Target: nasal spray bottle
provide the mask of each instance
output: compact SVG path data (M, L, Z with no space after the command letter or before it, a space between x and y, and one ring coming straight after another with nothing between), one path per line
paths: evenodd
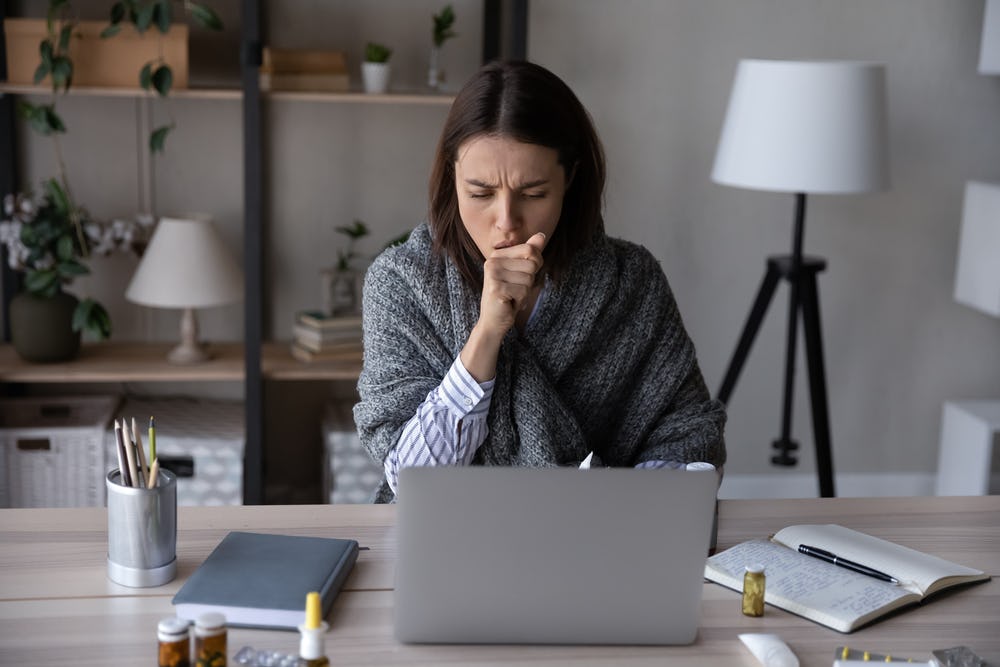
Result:
M325 654L325 635L329 626L322 618L320 596L318 592L309 592L306 597L305 622L298 628L301 633L299 655L308 667L327 667L331 664Z

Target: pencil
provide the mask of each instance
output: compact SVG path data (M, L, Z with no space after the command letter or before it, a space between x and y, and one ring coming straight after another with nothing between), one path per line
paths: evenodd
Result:
M133 436L133 440L136 448L138 459L138 464L140 472L144 479L148 479L149 471L142 442L135 418L131 418L131 427Z
M155 488L158 484L158 478L159 466L158 459L154 459L152 464L150 468L150 474L149 479L147 483L147 489L151 489Z
M136 453L129 434L127 425L124 418L122 418L122 427L121 429L130 478L130 485L134 487L141 487L142 481L138 474L136 457Z
M121 427L117 419L115 419L115 432L118 454L120 478L122 485L132 487L132 482L126 462L126 454Z
M157 459L155 433L155 425L153 416L150 415L148 432L150 452L150 461L154 461Z

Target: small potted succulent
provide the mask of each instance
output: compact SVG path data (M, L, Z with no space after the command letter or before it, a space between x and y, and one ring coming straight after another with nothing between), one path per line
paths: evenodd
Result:
M365 93L381 94L388 90L391 72L391 67L389 60L392 54L392 50L386 46L375 42L368 42L366 46L364 60L362 64L362 76Z

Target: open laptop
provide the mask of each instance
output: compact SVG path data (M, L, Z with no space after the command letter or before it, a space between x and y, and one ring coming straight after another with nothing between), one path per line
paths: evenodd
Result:
M395 636L402 642L459 643L618 644L686 644L694 641L698 630L704 566L710 541L718 479L714 471L611 469L468 467L415 467L401 470L398 492L398 552L395 593Z

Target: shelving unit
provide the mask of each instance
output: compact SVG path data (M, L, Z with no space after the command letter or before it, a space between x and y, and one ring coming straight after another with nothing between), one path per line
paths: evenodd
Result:
M263 150L263 104L265 100L343 104L413 105L450 105L454 97L417 91L375 95L361 93L261 92L258 73L265 37L260 0L241 0L240 88L172 90L171 96L181 99L234 100L242 101L244 250L244 342L213 346L219 357L200 366L174 366L165 361L168 343L106 343L85 346L79 358L66 364L35 365L22 362L9 344L0 345L0 383L159 382L243 381L245 407L244 504L264 504L265 447L263 443L266 381L331 380L357 380L362 358L304 364L291 357L287 343L264 341L264 249L265 229ZM524 59L526 52L527 0L484 0L482 62L500 57ZM43 87L0 84L0 189L8 193L17 188L14 95L49 94ZM148 94L138 89L74 87L69 94L94 97L142 97ZM5 314L17 283L13 274L4 267L2 305ZM0 0L0 17L6 15L8 4ZM0 32L0 59L4 58L3 36ZM3 341L9 341L9 328L3 332ZM0 80L7 78L3 62Z

